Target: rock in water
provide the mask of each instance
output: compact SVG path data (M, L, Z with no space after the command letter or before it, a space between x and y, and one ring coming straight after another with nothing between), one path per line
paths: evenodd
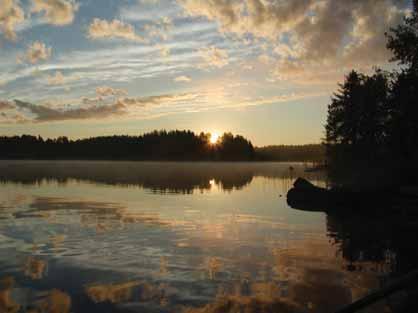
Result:
M319 188L317 187L307 180L303 178L299 177L300 178L297 178L293 185L295 187L293 188L302 189L310 189Z

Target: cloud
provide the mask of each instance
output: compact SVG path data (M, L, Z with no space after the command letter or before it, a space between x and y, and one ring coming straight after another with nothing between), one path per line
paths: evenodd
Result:
M272 62L272 58L268 55L267 54L263 54L258 57L258 61L262 63L263 64L267 65L271 63Z
M101 97L116 96L125 96L127 95L127 91L122 89L116 89L111 87L105 86L101 86L103 87L98 87L96 88L96 92L97 96Z
M249 38L264 40L271 46L278 60L276 66L281 75L290 77L296 67L303 68L312 73L314 68L322 75L321 66L328 68L334 67L338 70L343 67L372 66L386 63L390 57L389 53L386 48L384 32L392 26L397 25L408 10L408 1L392 0L364 0L342 1L326 0L318 1L314 0L296 1L262 0L176 0L184 9L186 14L192 17L203 17L216 23L220 31L229 35L233 35L244 42Z
M239 19L241 16L242 5L240 1L222 0L178 0L177 2L182 6L187 14L191 16L203 16L210 20L218 22L222 31L237 31L236 26L240 27Z
M229 63L227 51L216 47L214 46L210 46L212 47L201 49L200 51L201 57L204 59L205 63L201 65L204 67L214 67L221 68L225 66Z
M139 0L141 3L146 4L156 4L161 0Z
M305 93L294 93L268 97L260 97L255 99L251 99L246 101L243 101L236 105L230 107L242 107L255 106L271 104L287 102L292 101L301 100L309 98L324 96L328 94L329 93L319 92L309 92Z
M161 105L165 105L169 106L175 104L184 103L182 102L194 100L198 95L194 93L182 93L180 94L165 94L161 95L144 97L128 98L121 98L117 100L117 104L118 103L126 107L131 106L148 106L150 105L154 106Z
M47 23L60 26L70 24L73 22L75 13L78 9L78 4L71 0L32 0L33 7L31 11L35 13L42 13Z
M79 99L79 104L73 99L73 104L55 103L36 104L25 101L0 101L0 112L0 117L3 123L38 123L59 122L71 120L98 120L115 118L119 119L128 118L147 119L181 113L204 112L211 110L240 109L247 107L263 105L270 105L316 97L328 94L323 92L303 92L275 95L263 97L259 96L252 97L244 96L236 97L222 89L204 90L197 92L166 94L141 97L124 97L112 98L108 97L84 98ZM237 88L237 85L231 87Z
M52 104L34 104L29 102L17 100L11 101L4 101L0 100L0 111L13 110L15 114L4 116L3 118L9 117L7 121L16 123L27 122L39 123L72 120L105 119L104 118L127 116L134 116L141 113L141 109L163 105L168 107L179 104L183 104L196 98L196 94L190 93L183 93L181 94L167 94L143 97L122 97L109 101L100 97L96 98L82 98L81 103L87 107L76 105L55 106Z
M39 62L48 60L51 56L52 52L52 48L47 46L43 43L39 41L36 41L31 44L28 47L24 55L19 55L17 59L18 63L26 62L31 64L35 64Z
M47 77L47 81L48 85L56 86L59 85L63 85L65 80L63 74L59 71L58 71L54 73L56 74L54 75L48 75Z
M174 79L175 82L190 82L191 80L191 78L187 76L181 75L183 76L179 76L175 78Z
M300 47L298 47L295 45L291 46L287 44L282 43L278 43L278 44L274 46L273 52L277 55L284 59L294 58L298 58L300 56L301 50L300 52Z
M118 103L110 105L98 105L86 108L62 109L53 108L46 105L37 105L27 102L16 100L15 99L14 104L17 110L23 110L23 112L27 112L35 116L30 121L37 122L64 121L65 120L76 120L105 118L111 116L124 114L124 107Z
M25 18L24 13L17 0L2 0L0 7L0 33L3 33L4 37L9 40L16 41L17 37L15 30L16 26L24 21Z
M173 26L172 21L169 17L163 17L161 20L153 24L145 24L144 29L147 33L150 38L155 39L167 40L170 32Z
M9 110L7 109L12 109L14 107L9 101L1 100L0 101L0 111Z
M170 48L165 46L158 46L159 50L159 55L160 53L161 57L166 58L170 56Z
M133 41L139 41L139 42L144 40L141 36L137 35L133 26L129 24L116 19L109 22L101 19L95 18L89 27L88 32L88 37L92 39L113 39L117 38L122 39Z

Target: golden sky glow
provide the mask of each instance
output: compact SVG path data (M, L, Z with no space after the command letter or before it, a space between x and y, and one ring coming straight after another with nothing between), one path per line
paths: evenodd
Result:
M373 66L387 67L390 56L385 46L384 31L399 23L412 4L407 1L342 1L326 0L322 1L240 0L223 1L203 0L94 0L90 1L74 0L1 0L0 12L0 134L5 135L28 133L54 137L65 135L75 138L111 134L136 134L156 129L190 129L198 132L210 130L215 120L217 128L245 135L256 144L319 142L322 136L327 104L330 96L345 73L353 68L368 72Z
M216 144L219 138L220 137L218 133L214 132L212 133L211 134L210 139L210 143L212 144Z

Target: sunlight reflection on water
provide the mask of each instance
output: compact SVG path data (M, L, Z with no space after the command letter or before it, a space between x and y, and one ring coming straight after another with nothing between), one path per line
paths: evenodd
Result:
M267 163L201 163L59 162L1 161L0 167L0 312L93 312L219 312L246 307L256 312L270 311L297 312L329 312L365 294L378 286L380 276L392 270L393 259L367 258L367 246L361 248L362 259L347 254L347 248L339 221L320 213L293 210L286 205L286 193L297 176L304 176L319 185L325 186L325 176L321 173L305 173L303 164L290 164Z

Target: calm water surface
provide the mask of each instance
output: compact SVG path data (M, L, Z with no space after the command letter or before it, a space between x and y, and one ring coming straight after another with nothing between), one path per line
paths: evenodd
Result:
M307 212L291 209L286 203L286 193L297 176L304 176L319 185L325 185L325 175L320 173L305 173L303 164L263 163L177 163L0 161L0 312L238 312L241 307L248 307L250 312L330 312L378 287L388 276L409 266L411 248L402 244L413 235L405 228L400 236L393 220L390 229L379 221L367 222L353 218L332 217L320 212ZM382 306L372 312L382 312Z

